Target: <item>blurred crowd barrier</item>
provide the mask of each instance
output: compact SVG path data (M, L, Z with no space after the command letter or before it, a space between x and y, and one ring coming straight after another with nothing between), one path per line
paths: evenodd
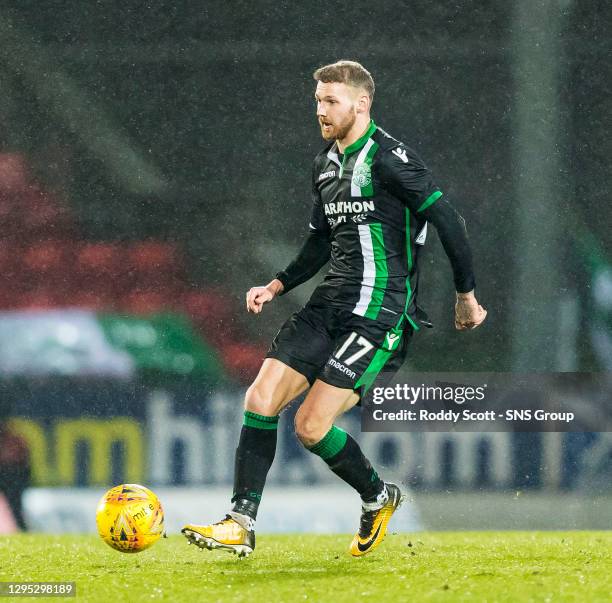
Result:
M234 453L242 421L243 391L235 388L206 386L203 382L179 381L164 387L139 380L48 378L35 380L2 381L3 402L11 407L7 424L13 434L21 439L28 453L32 484L39 486L102 486L123 482L141 482L152 485L180 485L231 484ZM610 461L612 435L605 433L535 433L525 432L483 433L475 431L468 433L361 433L359 410L340 419L339 424L359 438L366 453L387 475L420 490L540 489L550 491L579 490L589 492L609 492L612 485ZM293 404L281 417L277 458L270 475L270 483L284 485L333 484L336 479L318 459L303 449L293 433L293 417L297 405Z
M271 486L266 489L258 519L258 533L351 533L359 523L360 506L358 497L352 490L341 485L332 486L306 487L287 487ZM73 533L96 532L95 510L104 490L99 488L32 488L26 492L24 499L25 514L29 530L51 533ZM168 534L176 534L187 523L215 521L227 514L231 488L214 486L200 487L165 487L154 488L165 511L165 524ZM417 505L412 498L404 504L394 519L394 530L404 532L422 530L423 526Z

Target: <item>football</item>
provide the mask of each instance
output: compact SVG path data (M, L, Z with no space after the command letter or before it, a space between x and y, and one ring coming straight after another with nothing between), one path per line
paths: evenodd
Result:
M134 553L142 551L153 545L164 532L164 515L162 506L156 495L146 487L136 484L123 484L114 487L104 494L98 505L96 513L96 520L98 531L101 537L109 546L118 551L128 553Z

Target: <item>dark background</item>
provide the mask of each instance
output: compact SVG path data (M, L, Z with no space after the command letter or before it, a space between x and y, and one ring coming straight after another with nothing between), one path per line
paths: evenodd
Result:
M517 3L478 1L443 3L391 2L338 4L316 1L302 5L286 2L63 2L2 2L0 22L13 33L2 42L0 62L0 148L27 153L41 181L62 193L78 216L84 234L92 240L126 240L154 237L181 242L187 254L191 278L200 285L223 288L229 302L241 308L248 287L266 282L293 257L305 232L309 213L310 164L321 143L314 117L312 70L342 57L361 61L372 73L378 87L372 114L378 124L422 154L442 188L466 219L475 257L478 299L490 310L487 323L475 333L459 334L452 329L453 288L450 268L434 233L423 261L421 299L437 328L416 338L409 366L422 370L516 370L517 328L529 299L538 300L538 290L517 292L521 272L537 259L538 247L525 251L518 246L521 211L540 202L519 197L521 147L530 141L517 135L517 108L525 101L517 80ZM610 119L612 77L609 58L610 3L590 1L549 3L561 16L549 57L559 75L554 97L554 144L560 187L546 202L557 226L549 234L557 253L547 266L555 285L541 293L553 314L562 295L578 302L575 370L602 370L606 365L589 344L588 329L592 326L591 271L583 251L594 243L605 258L610 256L609 158L612 150L606 126ZM308 285L243 324L253 338L271 338L288 312L307 299ZM558 320L538 331L543 309L527 330L544 350L550 350L550 330L565 328ZM100 151L99 141L106 135L119 142L114 151ZM553 352L537 368L558 369ZM546 239L549 219L534 214ZM143 172L132 169L134 156ZM56 91L45 94L45 81ZM546 21L535 25L547 32Z

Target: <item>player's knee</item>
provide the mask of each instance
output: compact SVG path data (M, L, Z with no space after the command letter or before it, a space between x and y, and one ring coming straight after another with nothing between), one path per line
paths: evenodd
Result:
M295 431L298 438L303 445L307 447L311 447L321 440L326 435L330 428L330 426L313 417L306 414L298 412L295 418Z
M271 394L259 383L255 381L248 389L245 396L245 410L265 416L274 416L278 414L279 410Z

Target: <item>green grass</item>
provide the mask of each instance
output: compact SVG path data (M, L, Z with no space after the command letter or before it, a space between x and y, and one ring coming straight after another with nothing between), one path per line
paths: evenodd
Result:
M132 555L116 553L95 536L70 536L20 535L0 538L0 581L76 581L78 599L85 601L140 601L161 599L171 601L297 602L388 601L491 601L577 601L581 602L610 601L612 590L612 532L474 532L440 533L423 532L411 535L389 535L375 554L354 560L347 552L349 536L284 535L259 537L255 554L244 561L219 551L199 551L177 535L161 541L143 553Z

